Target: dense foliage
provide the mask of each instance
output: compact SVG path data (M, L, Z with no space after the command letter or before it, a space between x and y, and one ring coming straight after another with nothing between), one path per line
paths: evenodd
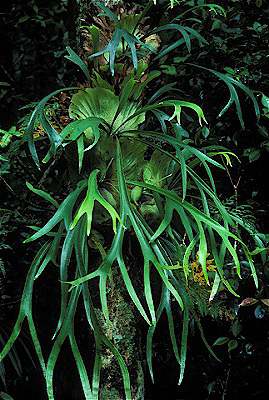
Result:
M46 383L44 390L50 399L71 398L143 398L146 378L146 399L155 390L148 381L144 360L157 388L165 370L157 364L163 364L171 375L162 397L170 386L172 399L182 393L187 397L198 397L188 383L193 373L191 360L183 381L187 351L190 359L202 365L205 356L210 365L202 370L208 381L198 388L205 396L226 396L232 367L254 355L260 359L269 351L262 337L257 342L249 337L248 319L252 317L257 323L268 320L268 277L265 197L258 180L251 180L252 165L263 165L268 146L267 126L269 105L267 94L266 45L268 41L265 18L269 7L266 1L207 4L203 1L179 1L172 7L152 3L132 9L126 5L105 6L99 2L89 13L84 7L79 48L69 40L65 58L73 62L79 82L75 79L68 88L53 88L64 81L65 64L51 74L45 91L54 90L39 102L27 106L30 111L16 124L2 128L1 181L4 191L1 225L3 235L0 246L6 256L1 259L2 280L1 295L5 311L1 320L0 340L5 345L2 353L1 376L6 392L11 384L9 369L15 368L17 375L30 374L31 364L39 361ZM41 11L33 0L35 15L24 15L17 20L17 27L29 20L44 27L51 22L58 30L55 40L63 37L63 26L53 17L66 11L57 4L55 9ZM224 379L216 373L219 357L229 357ZM75 370L83 390L76 386L71 395L68 377ZM10 314L13 319L18 301L20 305L14 329L5 322ZM16 94L5 85L6 109ZM21 269L13 266L19 259L25 273L29 268L24 289ZM20 359L27 352L30 366L23 370ZM37 82L31 101L43 95ZM30 330L19 338L22 328L25 319ZM24 62L15 64L19 75L23 74ZM201 338L209 355L200 350ZM168 365L179 373L176 379ZM26 245L18 244L18 234ZM64 366L61 374L56 364ZM183 387L176 388L178 378ZM29 238L29 227L35 232ZM13 291L7 285L12 281ZM176 369L173 358L179 363ZM64 365L67 358L70 368Z

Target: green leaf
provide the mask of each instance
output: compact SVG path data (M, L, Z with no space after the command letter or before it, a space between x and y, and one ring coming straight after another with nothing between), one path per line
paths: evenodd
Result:
M24 133L22 140L22 144L26 141L28 142L28 146L32 157L37 167L40 169L40 165L39 160L36 149L34 144L34 140L33 136L34 132L35 124L39 115L40 115L40 118L42 126L45 130L49 138L51 145L51 152L55 156L57 148L62 144L62 139L58 132L52 127L46 117L45 112L45 106L48 100L57 94L63 91L74 90L84 90L76 87L68 87L70 88L65 88L57 90L51 93L40 101L36 107L32 114L29 122Z
M234 102L236 107L238 117L241 125L244 130L244 124L241 107L238 95L236 89L237 86L241 89L251 98L254 108L257 119L259 122L260 115L260 111L258 103L252 91L246 86L240 82L224 74L208 68L199 65L191 64L191 65L208 71L212 73L222 80L228 87L230 94L230 98L228 102L224 108L220 111L219 116L220 117L228 110Z
M12 126L8 131L6 131L2 129L0 129L0 133L3 134L3 135L0 140L0 147L4 148L5 147L9 145L12 140L13 136L22 136L22 133L16 130L16 126Z
M4 263L1 257L0 260L0 270L4 277L6 274Z
M126 96L128 96L128 91L123 91L124 101L117 96L111 91L102 87L98 87L94 88L89 88L82 92L77 93L72 96L69 112L71 118L78 120L82 119L84 120L90 117L95 117L96 119L87 120L93 122L96 128L97 121L103 121L103 126L105 126L107 131L111 133L121 132L126 129L137 129L138 125L144 121L146 115L142 112L137 114L137 105L132 102L126 101ZM86 136L91 140L93 136L93 132L92 128L88 128L85 132ZM132 81L130 81L130 86L132 86Z
M26 182L26 185L28 188L29 189L36 194L42 197L53 204L54 206L58 208L59 206L58 202L54 199L47 193L42 190L38 189L36 189L28 182Z
M94 140L93 144L89 146L92 148L97 143L100 136L99 127L100 124L104 124L105 121L103 119L96 117L85 117L87 118L77 120L70 123L62 130L61 135L64 139L68 141L72 141L77 140L80 135L84 132L86 137L90 140Z
M108 82L101 78L101 77L97 72L96 70L91 71L95 74L96 78L96 80L93 78L91 79L94 84L94 86L98 87L98 86L109 90L113 92L114 89L113 86L108 83Z
M156 52L154 49L141 41L141 40L137 38L131 34L126 30L117 26L111 39L108 45L102 50L88 57L90 59L96 57L105 53L109 53L110 65L110 69L113 77L114 75L114 66L116 51L122 40L126 41L129 46L131 50L133 64L136 71L138 67L137 49L136 51L135 43L147 48L147 49L151 51Z
M217 357L212 348L207 341L205 335L199 318L197 314L194 309L194 307L191 307L191 311L194 317L196 323L199 329L201 336L202 339L206 347L210 353L216 360L220 362L220 359Z
M240 274L240 264L237 253L228 238L229 236L235 239L244 246L244 243L224 226L223 226L204 213L199 210L191 204L177 196L175 192L165 189L159 188L155 186L146 183L142 183L137 181L129 181L128 183L146 188L155 192L155 191L174 201L176 203L181 206L195 219L196 223L204 223L206 227L213 228L220 236L224 245L230 253L235 262L237 273ZM218 269L222 277L223 272L218 265ZM237 296L230 286L229 288L230 291Z
M152 138L161 140L169 143L175 147L179 154L182 151L181 146L185 150L184 155L189 152L188 158L193 155L194 155L205 165L206 162L210 163L224 170L225 168L219 163L212 158L192 146L186 144L176 138L172 137L168 135L155 132L147 131L139 131L140 136L144 138ZM195 173L193 169L186 165L187 172L193 176L194 180L197 180L205 188L210 186L206 186L205 182L201 180L197 174ZM151 145L161 151L172 159L177 162L181 162L181 158L178 156L178 158L167 152L161 148L161 147L151 143ZM211 195L215 198L216 202L221 205L214 192L214 194ZM139 138L135 138L135 140L142 140ZM223 212L225 212L223 205ZM226 210L226 216L228 216ZM184 174L184 169L182 173Z
M228 345L228 352L229 352L234 349L237 348L238 344L238 341L234 339L230 339L232 340L229 340Z
M58 209L51 219L45 224L46 225L29 238L23 242L26 243L38 239L44 235L48 233L59 223L64 219L66 229L69 229L70 225L72 221L72 214L73 208L78 197L81 192L87 185L87 181L82 181L79 187L72 192L60 205Z
M206 44L208 44L208 42L195 30L189 27L171 23L154 29L148 35L156 34L157 33L163 31L172 29L178 31L182 34L183 38L183 39L177 41L158 54L154 59L155 60L160 58L167 54L170 51L174 49L180 45L185 42L186 45L189 52L191 51L191 37L194 37Z
M228 337L219 337L213 344L213 346L222 345L229 342L230 338Z
M136 83L136 79L132 78L130 78L127 83L123 86L120 97L119 108L118 106L119 111L123 109L124 104L129 101L129 99L131 96L133 92L134 87Z
M51 260L57 267L59 267L58 262L58 257L61 239L62 239L64 229L64 225L62 221L59 227L58 231L54 236L54 238L48 249L46 254L43 260L40 264L39 268L35 276L35 280L40 276L45 269Z
M180 362L180 374L178 384L179 385L182 383L184 375L185 370L185 366L187 354L187 343L188 333L189 315L189 311L186 303L184 308L183 315L183 323L182 332L181 343ZM171 332L170 335L171 337ZM173 344L173 339L172 342Z
M31 17L27 15L25 16L24 16L20 18L19 17L18 24L21 23L28 21Z
M238 337L241 332L243 328L242 324L240 323L238 319L236 319L233 323L232 328L232 332L235 337Z
M155 262L155 266L159 273L162 279L162 280L166 286L173 295L182 309L184 309L184 307L182 299L180 295L173 285L171 283L168 278L168 276L163 268L162 264Z
M107 16L114 21L117 26L120 26L120 23L115 14L107 7L102 3L100 2L96 2L95 4L102 9L105 13L103 14L98 14L101 15L105 15Z
M245 150L243 154L244 156L248 156L249 157L249 161L250 163L256 161L258 159L259 159L261 152L259 149L253 148L249 148Z
M175 117L177 117L177 120L180 125L180 121L181 107L187 107L192 109L196 112L198 116L199 122L202 126L202 119L206 124L207 122L203 112L201 108L197 105L193 103L177 100L169 100L159 103L160 106L174 106L174 113L171 117L170 120L171 120Z
M90 81L91 80L89 72L87 67L81 58L68 46L66 48L67 52L68 50L69 56L63 56L74 63L79 66L84 73L88 81Z
M142 16L142 14L138 14L134 15L135 14L128 14L124 13L121 15L120 22L120 26L125 29L130 33L134 33L138 24L141 20Z
M255 255L265 251L269 249L266 247L262 247L264 248L257 247L257 248L249 253L251 255Z
M71 225L70 230L72 230L75 226L81 217L86 213L87 219L87 235L90 235L93 215L94 202L97 201L108 211L112 219L113 223L113 229L116 234L116 223L117 219L121 221L120 217L116 211L101 195L98 189L97 184L97 176L100 171L96 169L90 175L88 182L88 190L85 198L76 214L72 224Z
M269 112L269 97L268 97L263 94L262 97L262 103L267 109Z
M164 154L161 154L160 151L155 150L152 155L150 160L145 164L143 171L143 178L146 183L148 183L161 187L165 184L164 180L168 177L169 173L169 167L171 160L169 157Z
M217 19L214 19L211 27L211 31L212 31L216 29L218 29L216 30L220 29L221 25L221 20Z
M262 241L260 236L259 238L259 235L255 234L257 235L254 235L254 240L257 246L257 248L264 248L264 242L267 242L266 237L265 237L261 238L263 239ZM267 254L266 250L265 250L260 253L261 259L263 264L265 264L267 259Z
M6 393L5 393L1 391L0 393L0 397L4 400L14 400L13 397L12 397Z
M7 355L14 344L20 333L22 328L23 320L27 319L31 337L41 366L44 373L45 370L45 363L42 352L40 344L35 327L32 314L32 301L34 280L35 276L40 264L47 252L49 248L49 244L47 241L41 248L36 255L32 263L27 276L24 288L22 295L19 313L18 317L8 341L0 354L0 362Z
M71 103L69 109L69 113L70 117L76 120L82 119L85 120L86 118L93 117L101 119L106 122L110 126L112 126L119 105L119 101L118 97L111 91L101 87L96 88L87 88L85 91L76 93L72 96Z
M197 105L193 103L188 102L179 100L167 100L159 103L156 103L139 109L126 120L125 123L129 120L141 114L143 115L148 111L152 111L154 112L160 108L165 107L174 107L174 114L169 118L170 122L176 116L179 126L180 124L181 107L187 107L192 109L197 113L200 125L201 123L202 125L202 119L206 124L207 122L203 112L201 108ZM130 128L129 130L130 134L132 132ZM152 132L153 136L156 133ZM181 145L184 146L184 144ZM149 131L144 131L147 132ZM223 168L225 167L220 167Z
M183 12L181 14L174 18L174 20L178 20L180 19L188 13L204 7L208 7L210 11L213 11L216 15L218 12L223 15L226 16L226 13L224 8L219 5L215 4L209 4L205 3L207 4L200 4L190 8Z
M209 302L211 302L214 298L217 293L218 292L221 281L219 274L216 272L215 274L214 281L210 295Z
M205 232L202 225L200 221L197 221L197 223L199 231L199 243L198 256L198 260L201 265L204 276L207 284L209 285L209 281L206 264L207 252L207 244L206 239Z
M93 117L88 117L74 121L70 123L65 127L61 133L61 135L67 143L63 143L63 147L70 142L76 140L77 144L78 151L79 169L79 174L81 170L84 154L87 151L93 148L98 142L101 134L100 129L100 125L105 126L105 121L100 118L92 116ZM93 143L84 148L84 138L82 134L83 132L86 138Z
M175 66L167 65L160 65L161 70L162 68L163 73L170 75L177 75L177 71Z

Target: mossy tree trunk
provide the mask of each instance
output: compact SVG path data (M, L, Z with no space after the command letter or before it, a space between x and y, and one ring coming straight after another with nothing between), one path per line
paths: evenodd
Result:
M101 310L98 312L101 324L108 338L113 342L120 352L129 370L131 381L132 400L144 400L144 374L142 364L143 360L143 356L141 344L141 337L137 315L137 311L128 300L128 294L127 294L119 272L113 268L113 282L111 279L108 289L108 305L110 312L110 320L111 324L107 324L104 319ZM104 350L102 357L102 373L100 393L100 400L125 400L123 388L123 383L119 366L110 350Z
M129 296L127 292L119 271L113 267L112 278L107 287L108 295L108 305L111 325L106 323L102 314L101 310L96 310L100 318L100 322L109 339L116 345L122 356L129 370L131 381L132 398L127 400L144 400L144 374L142 366L144 357L142 350L141 339L141 320L136 309L129 300ZM76 27L77 50L81 58L87 63L88 56L92 54L91 37L87 30L80 29L81 26L87 26L96 25L100 30L100 41L101 49L105 47L112 36L114 27L107 20L105 25L104 20L100 20L98 15L102 10L94 5L95 1L85 0L80 0L77 6ZM102 375L99 396L100 400L124 400L125 398L123 387L123 382L119 366L112 353L108 350L104 350L102 357ZM105 5L113 11L118 11L123 4L116 0ZM138 279L134 275L133 280ZM88 65L90 70L92 65ZM134 266L130 264L130 269Z

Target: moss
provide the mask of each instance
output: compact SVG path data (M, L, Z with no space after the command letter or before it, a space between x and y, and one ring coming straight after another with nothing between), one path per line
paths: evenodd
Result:
M112 388L111 389L103 388L100 394L99 400L120 400L121 398L117 390Z
M134 305L128 301L126 290L117 270L113 270L113 281L111 280L107 293L109 313L110 323L106 321L102 312L99 308L96 313L106 336L112 341L119 351L123 358L129 370L131 381L132 399L140 400L144 400L144 376L141 364L142 357L140 344L136 337L141 336L136 334L137 328L137 320L135 312ZM123 389L121 372L113 354L109 349L104 348L102 353L101 394L100 399L116 399L118 400L125 399Z

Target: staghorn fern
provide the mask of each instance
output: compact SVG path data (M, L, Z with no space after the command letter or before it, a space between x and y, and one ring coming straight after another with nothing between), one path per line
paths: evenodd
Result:
M101 362L100 350L102 343L110 349L121 367L126 398L131 400L129 375L124 361L114 345L106 336L98 320L92 298L91 280L99 280L99 294L103 314L108 324L110 320L106 289L112 265L116 262L131 300L150 327L147 342L147 358L152 378L152 341L155 328L163 311L167 313L169 321L169 329L174 352L180 364L180 382L183 378L186 354L187 328L189 314L195 315L201 333L207 346L198 318L193 307L193 298L188 296L186 289L188 274L189 257L199 242L199 259L207 280L205 265L207 250L211 246L217 269L216 276L223 277L222 261L226 252L233 258L240 274L238 258L228 237L234 238L241 242L228 228L229 224L234 225L233 218L221 204L210 186L197 176L190 164L196 157L204 166L211 179L210 163L221 168L219 163L202 152L168 135L137 130L136 134L133 130L120 133L114 133L108 129L112 136L113 148L109 148L109 153L99 152L102 141L102 135L98 136L97 142L88 153L95 152L99 158L105 153L105 162L111 175L111 184L120 195L114 207L101 194L102 183L98 179L98 169L90 171L89 182L84 181L57 207L57 211L45 226L31 236L26 242L37 240L58 228L52 239L48 239L37 255L29 272L24 291L19 316L13 332L2 353L2 357L7 354L20 332L23 320L27 319L30 331L46 380L49 399L53 399L53 373L60 350L65 340L69 340L79 373L86 399L98 399ZM53 345L48 360L45 361L32 314L32 296L35 281L48 266L50 261L55 262L60 257L61 311ZM93 207L95 198L111 214L115 233L112 243L99 266L93 271L87 271L90 266L87 236L91 234L91 220L97 228L99 223ZM82 298L89 326L93 331L96 344L96 351L91 384L74 334L74 319L79 298ZM143 258L144 280L143 284L146 306L142 303L128 271L122 250L124 237L131 226L138 240ZM139 207L143 210L143 192L147 193L154 200L159 213L160 225L155 233L131 202L131 191L136 187L142 188L141 195L136 202L142 201ZM174 326L171 303L173 297L183 313L183 328L180 350L175 337ZM179 263L177 268L182 269L185 285L173 271L173 264L177 258L177 250L185 232L188 238L189 244L183 256L183 265ZM173 190L167 188L169 167L173 176L181 176L185 200ZM190 178L200 192L202 201L200 210L187 201ZM153 267L156 271L161 282L162 292L158 303L153 298L151 278ZM207 196L213 201L222 216L223 225L213 220L210 216L207 204ZM141 154L149 147L156 147L150 162L154 162L150 175ZM154 135L155 139L165 141L176 149L170 153L163 150L149 139ZM179 229L177 239L172 232L173 226L172 216L176 212L181 221L182 233ZM131 154L128 145L132 148L136 141L143 143L138 153L132 153L138 158L130 163ZM144 181L126 181L126 176L142 178L141 167L137 168L140 163L144 164ZM155 157L163 158L164 167L163 172L155 165ZM72 254L74 254L77 266L75 274L71 269ZM170 237L169 247L162 238L165 230ZM221 249L216 247L216 233L220 238ZM234 293L228 282L223 280L227 288ZM164 103L157 103L152 109L162 107ZM251 259L248 253L246 247L242 244L250 263ZM181 166L173 171L173 162ZM167 104L171 105L178 102L170 100ZM137 115L145 112L143 107ZM87 194L83 194L88 185ZM71 283L72 292L68 291ZM116 219L120 220L116 227Z
M148 367L153 380L152 353L153 336L161 316L165 312L168 318L169 332L174 353L179 365L179 382L183 380L186 357L189 316L193 317L201 333L202 338L209 351L215 356L206 339L194 305L198 302L201 314L206 312L205 298L213 299L221 283L233 294L237 295L225 277L224 266L227 260L234 261L236 272L240 278L240 259L232 243L236 240L248 260L256 285L257 276L250 252L236 232L238 218L221 203L216 193L215 183L211 168L225 169L214 157L231 154L225 148L216 146L217 152L210 154L207 148L198 149L192 146L181 124L182 107L197 116L199 124L207 123L203 111L197 104L170 96L171 84L156 91L147 104L143 104L142 99L146 86L152 79L160 77L160 73L146 74L147 64L139 65L135 44L142 42L133 35L140 18L134 19L131 32L126 31L126 15L122 24L110 10L100 4L106 15L114 20L116 27L115 33L108 47L90 56L95 57L109 50L111 71L114 76L122 74L123 68L115 69L116 52L122 37L129 44L134 68L115 89L97 73L92 77L84 64L74 52L69 49L69 58L80 66L89 82L90 88L68 88L64 90L80 90L72 96L69 114L74 120L60 132L54 129L44 111L48 100L63 90L58 90L49 95L38 104L25 131L22 143L27 141L35 164L40 167L38 154L33 137L35 123L38 117L50 141L50 148L45 159L46 163L60 149L77 148L76 163L79 179L76 187L59 205L52 197L28 184L29 189L51 202L56 208L56 212L46 224L24 242L30 242L45 237L46 241L36 255L27 276L18 317L12 333L1 354L1 359L7 355L21 332L23 321L27 320L28 326L45 379L49 399L54 400L53 381L55 366L65 340L69 341L86 400L98 400L104 347L110 350L120 367L126 400L131 400L131 386L129 373L125 360L107 334L104 325L111 326L111 313L108 302L108 288L115 269L121 277L131 302L149 326L146 347ZM61 289L61 309L48 358L44 357L32 311L34 287L35 282L52 263L57 267ZM90 331L89 340L93 340L96 352L90 361L92 367L88 371L76 338L75 319L79 312L83 313ZM129 231L138 241L141 256L140 267L143 272L143 282L138 288L132 278L128 257L123 249ZM191 277L190 264L196 252L206 286L211 289L211 293L202 291L202 302L197 301L199 292ZM173 47L166 47L165 54L184 43L190 52L190 34L202 41L199 34L175 24L164 29L176 29L184 38ZM175 331L174 312L176 307L182 318L182 332L179 346ZM149 115L161 123L162 131L145 129L144 123ZM90 238L102 256L92 263L90 255ZM209 278L207 264L208 251L212 254L216 268ZM232 83L225 80L233 94L239 118L242 123L238 99L231 88ZM105 240L106 248L99 242L100 232L105 230L111 240ZM195 170L197 166L203 166L207 178L203 180ZM104 323L100 323L100 312L95 307L99 299ZM160 291L154 292L153 277L158 280ZM218 221L214 217L212 208L218 211ZM83 311L78 306L79 300L83 305ZM96 287L100 290L96 301ZM150 213L155 218L147 218ZM193 204L194 194L197 201Z

